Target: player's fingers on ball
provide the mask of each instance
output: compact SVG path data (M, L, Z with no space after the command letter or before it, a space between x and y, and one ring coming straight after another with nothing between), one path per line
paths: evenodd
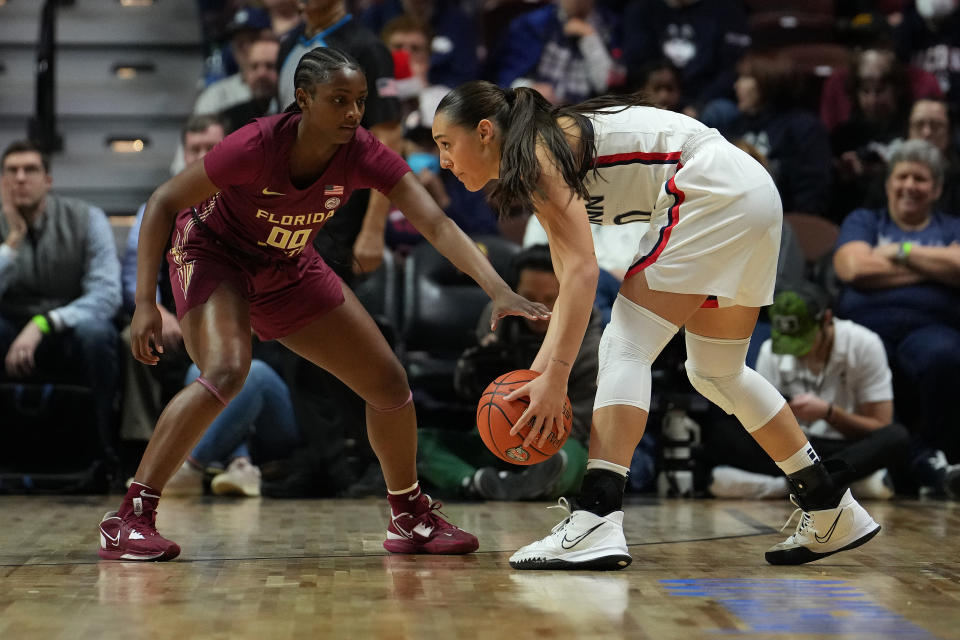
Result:
M527 391L527 385L523 385L504 396L504 401L510 402L522 397L526 397L529 395ZM518 422L519 425L523 423ZM526 415L527 411L524 412Z
M562 433L555 417L553 417L547 421L540 435L538 446L542 446L548 439L551 433L556 429L559 435Z
M522 445L526 447L528 446L537 439L544 425L544 419L540 416L535 416L531 422L531 427Z
M531 417L529 414L530 410L529 408L523 412L520 417L515 423L511 429L509 433L512 436L517 434L529 421Z

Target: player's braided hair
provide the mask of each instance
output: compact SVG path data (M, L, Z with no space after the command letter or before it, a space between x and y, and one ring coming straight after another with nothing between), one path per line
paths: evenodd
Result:
M347 53L338 49L329 47L319 47L304 54L299 61L294 74L294 84L295 90L301 88L312 96L315 85L328 82L334 72L344 69L351 69L363 72L359 62ZM286 111L301 111L295 100L286 109Z
M571 107L554 107L535 90L527 88L505 89L486 81L470 81L448 93L436 107L453 123L468 129L474 129L483 118L493 121L503 134L500 165L500 177L490 196L491 202L501 215L508 216L531 210L542 171L535 152L538 140L548 149L566 183L577 196L587 200L588 193L584 183L587 173L595 166L596 148L591 125L584 114L612 108L649 104L639 96L604 96ZM579 149L572 149L557 121L562 115L572 118L581 133Z

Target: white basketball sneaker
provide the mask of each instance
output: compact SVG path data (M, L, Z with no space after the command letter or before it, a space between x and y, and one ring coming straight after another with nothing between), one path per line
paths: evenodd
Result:
M853 497L848 488L835 508L806 511L801 508L796 509L783 528L785 528L799 511L801 518L795 532L784 541L770 548L765 555L767 562L776 565L797 565L817 560L839 552L855 548L869 541L880 531L881 527ZM799 505L794 495L790 500Z
M550 507L565 509L569 515L552 529L550 535L523 547L513 554L509 561L512 568L526 570L568 570L572 569L615 570L627 567L632 560L626 545L623 529L623 511L616 511L602 517L584 510L570 511L570 505L566 498L560 498L558 506Z

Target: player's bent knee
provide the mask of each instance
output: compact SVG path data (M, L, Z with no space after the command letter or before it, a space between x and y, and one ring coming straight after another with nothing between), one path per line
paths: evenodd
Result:
M378 406L368 402L368 407L372 410L379 413L387 413L399 411L411 404L413 400L412 395L412 391L408 389L407 392L406 397L402 400L393 404Z
M649 410L651 390L651 366L678 329L675 325L619 294L612 308L610 322L605 329L600 342L599 355L598 387L593 410L608 406L623 405Z
M204 370L197 381L222 402L226 404L241 391L245 383L250 365L249 362L229 362L219 363Z
M727 413L735 415L748 432L753 432L768 423L783 407L785 400L775 387L752 369L746 367L745 362L749 339L736 340L705 337L686 331L687 360L685 367L690 382L696 390Z

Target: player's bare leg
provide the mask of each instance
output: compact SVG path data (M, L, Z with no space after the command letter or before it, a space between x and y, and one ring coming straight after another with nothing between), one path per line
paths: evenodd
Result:
M414 405L404 369L372 319L349 288L343 285L344 303L280 342L298 354L333 374L358 394L367 404L366 413L368 438L383 470L392 512L385 548L402 553L469 553L477 548L476 537L448 523L435 513L439 505L420 492L416 471L417 427Z
M100 523L101 548L99 552L100 558L116 560L168 560L178 556L180 549L176 544L160 536L155 527L156 510L163 487L181 465L206 429L224 407L242 388L250 365L251 355L249 305L230 284L221 284L204 304L190 310L181 321L185 347L202 372L201 376L175 396L162 413L126 496L118 512L108 512Z

